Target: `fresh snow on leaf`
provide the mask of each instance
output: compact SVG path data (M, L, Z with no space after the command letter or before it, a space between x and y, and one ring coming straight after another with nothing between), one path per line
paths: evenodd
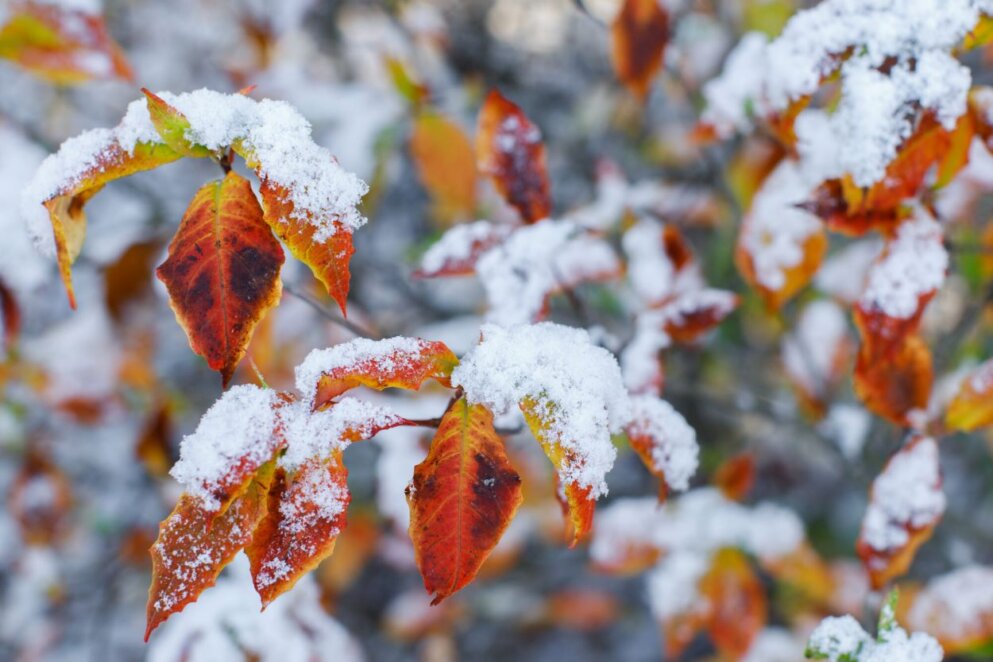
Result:
M893 623L888 629L881 629L878 639L873 639L851 615L846 616L825 618L811 633L807 649L809 657L837 662L941 662L944 653L937 641L927 634L916 632L911 635ZM887 605L883 612L892 608Z
M874 262L878 259L884 248L883 240L876 238L868 238L852 242L825 260L815 277L815 286L826 294L830 295L847 304L856 302L865 290L868 274Z
M349 232L362 226L366 220L356 208L369 187L354 175L342 169L329 151L313 143L310 123L287 103L266 99L258 102L242 94L225 94L206 89L196 91L177 95L167 92L156 93L184 115L191 125L185 136L191 142L217 152L239 143L243 153L250 154L261 179L285 191L293 207L293 218L316 226L314 241L320 243L333 236L338 222ZM58 152L45 159L22 196L21 207L39 250L54 257L55 248L47 211L43 206L44 202L72 188L91 169L99 165L101 156L116 148L131 154L139 143L162 143L150 118L146 98L131 102L121 123L113 129L93 129L64 142Z
M632 414L631 422L626 429L629 436L645 437L652 440L651 455L656 470L661 471L669 488L678 491L689 488L689 481L696 472L699 461L699 449L695 431L677 411L667 402L651 395L632 396L631 401Z
M915 116L919 111L932 111L945 129L950 129L966 109L966 96L972 79L968 70L949 54L975 26L982 12L992 9L988 0L826 0L793 16L778 37L770 42L758 33L747 34L728 58L723 74L703 87L707 105L702 119L716 128L719 135L727 136L735 130L748 131L755 114L765 116L786 110L789 104L814 93L832 72L840 70L841 99L830 119L844 172L851 172L857 185L868 186L882 178L887 164L893 159L901 142L912 134ZM887 74L879 71L886 64Z
M447 230L421 257L419 273L425 276L442 275L448 272L471 272L480 256L502 240L512 231L512 227L505 225L498 225L486 220L479 220L474 222L459 224Z
M931 524L943 514L946 504L946 498L941 488L937 444L933 438L924 437L895 454L873 483L871 499L863 521L862 538L874 549L882 551L898 548L906 544L909 539L907 528L920 528Z
M367 439L381 429L399 424L404 420L383 406L352 398L344 398L327 408L312 412L308 402L300 399L279 409L279 417L287 443L286 452L280 457L279 465L289 470L297 469L310 459L327 460L336 450L342 450L353 441Z
M544 413L541 420L548 426L549 438L556 440L571 457L563 467L560 477L563 483L592 488L593 497L606 493L605 475L613 465L616 453L610 437L630 420L630 405L616 360L609 352L592 344L586 331L549 323L505 328L488 323L481 328L482 342L466 355L452 374L452 386L462 387L470 403L486 405L496 416L506 414L526 400L533 400Z
M970 639L989 635L988 627L993 613L993 567L970 565L932 579L915 597L907 616L907 624L912 628L929 632L942 640L964 638Z
M944 281L950 258L944 246L941 225L920 208L915 217L901 224L894 239L889 242L883 255L870 269L866 288L859 301L859 306L867 311L879 311L892 318L905 319L915 316L920 304L920 298L931 293L941 286Z
M605 241L589 234L570 222L562 220L547 220L519 228L505 241L483 254L475 266L489 300L488 320L507 326L530 323L538 319L544 310L547 298L555 292L587 281L605 279L620 272L620 264L614 252Z
M277 420L276 406L279 399L276 391L251 385L238 385L227 390L203 416L194 433L185 436L180 445L180 458L169 473L185 488L186 492L200 498L207 509L216 509L221 505L215 495L218 486L244 463L257 467L270 460L280 444L280 438L277 432Z

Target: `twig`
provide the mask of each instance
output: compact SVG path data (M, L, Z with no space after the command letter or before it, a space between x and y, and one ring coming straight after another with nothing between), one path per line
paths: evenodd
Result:
M307 294L297 289L295 286L284 283L283 290L307 304L313 309L330 322L339 326L358 336L370 339L379 339L379 335L372 331L347 319L336 314L330 310L321 302Z

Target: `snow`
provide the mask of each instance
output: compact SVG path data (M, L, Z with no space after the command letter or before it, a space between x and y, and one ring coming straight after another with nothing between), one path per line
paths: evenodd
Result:
M411 366L428 347L428 342L415 338L397 336L388 339L376 340L359 338L327 348L313 350L307 356L295 369L295 381L297 389L312 405L322 375L336 370L347 369L362 373L385 374L395 373Z
M299 400L281 408L279 414L287 444L286 452L279 458L279 465L289 470L295 470L311 459L328 460L336 451L343 450L351 441L370 438L379 429L401 423L403 419L395 414L386 407L353 398L343 398L328 408L313 412L309 402Z
M455 268L470 270L480 255L507 236L512 228L508 226L497 225L485 220L479 220L474 222L457 225L447 230L422 256L419 270L422 275L431 276Z
M971 374L969 378L969 385L972 390L979 394L989 393L993 388L993 359L986 361L978 366Z
M949 256L944 246L941 226L922 209L918 209L915 216L900 225L895 238L889 242L883 255L870 269L866 288L859 300L859 306L867 311L878 311L895 319L909 319L918 312L921 297L929 294L941 286L944 281L949 262Z
M689 488L689 481L697 470L699 461L699 447L697 443L695 431L677 411L667 402L650 395L631 397L632 421L626 429L629 436L648 437L653 441L651 452L654 468L662 472L666 483L670 489L679 491Z
M817 300L807 305L800 314L794 331L784 338L782 346L782 358L786 371L790 378L806 392L816 397L822 397L828 382L835 371L839 353L848 337L846 317L839 305L827 300Z
M846 304L855 303L864 291L869 271L884 249L883 241L877 238L870 238L852 242L825 260L815 277L814 282L817 288Z
M548 295L565 288L572 287L582 282L603 278L620 272L620 263L608 243L583 231L571 222L562 220L546 220L536 224L520 227L505 241L483 254L476 265L476 270L486 292L489 303L488 320L508 326L533 322L542 314Z
M857 185L868 186L882 178L901 141L911 135L917 111L931 111L945 128L950 129L965 109L971 78L968 70L948 54L977 23L981 11L989 8L987 0L827 0L794 15L777 38L768 43L760 34L747 34L728 58L723 73L704 87L707 106L702 118L725 137L736 131L747 131L751 125L750 109L764 117L786 109L790 103L815 92L830 73L840 69L841 99L831 119L844 171L851 173ZM885 64L891 64L886 75L878 70Z
M369 187L356 176L342 169L329 151L313 143L310 123L287 103L268 99L257 101L241 94L225 94L206 89L177 95L159 91L159 96L182 113L191 122L185 138L217 153L236 144L257 169L260 179L285 191L286 200L294 205L290 218L315 226L313 241L322 244L338 232L338 222L348 233L360 227L367 221L356 208ZM120 124L115 129L93 129L63 143L58 152L45 159L22 196L21 207L39 249L49 256L54 256L54 242L43 202L72 190L93 170L98 172L104 167L101 160L117 149L132 155L138 144L161 142L148 114L147 99L141 98L131 103Z
M269 460L278 448L276 403L280 400L275 391L250 385L238 385L226 391L203 416L195 432L184 437L180 446L180 458L169 473L185 488L186 492L200 498L205 508L216 510L221 504L214 494L227 478L242 465L260 466Z
M96 15L102 13L102 0L32 0L33 4L50 6L67 11L74 11L92 15Z
M634 291L646 302L655 303L662 301L668 296L673 288L676 275L676 268L665 252L663 244L664 225L649 219L641 219L622 236L622 246L627 257L627 273Z
M780 627L767 627L758 633L741 662L795 662L802 659L804 648L803 644L790 631Z
M216 660L243 659L246 655L265 662L280 660L288 662L318 661L331 662L358 662L364 657L357 643L338 622L326 614L321 605L318 587L310 576L302 577L293 589L270 604L262 613L260 599L252 588L247 560L240 554L227 569L215 586L203 593L198 600L164 623L148 645L148 657L151 662L170 662L181 659L191 662L211 662Z
M549 323L504 328L488 323L481 328L482 342L466 355L452 373L452 385L463 388L468 401L485 405L498 416L508 413L526 399L534 401L542 422L547 428L547 438L563 448L568 456L560 470L561 483L591 488L594 499L608 491L604 477L612 466L616 455L610 436L630 420L630 405L616 360L609 352L592 344L587 332Z
M867 411L859 405L840 403L832 406L819 427L821 431L833 439L844 456L851 461L858 458L866 440L871 423L871 417Z
M808 199L812 187L804 177L799 165L791 160L784 160L770 173L754 196L751 207L745 218L739 239L740 245L750 257L758 283L769 290L780 291L786 283L787 271L800 265L803 261L805 244L809 238L822 231L823 225L816 216L796 206Z
M863 523L861 538L877 551L884 551L899 548L910 540L907 528L918 529L931 524L943 514L946 504L946 498L941 488L937 444L931 437L920 437L894 455L873 483L870 502Z
M942 638L959 638L967 636L971 633L983 631L993 611L993 568L970 565L933 579L917 594L907 615L907 624L916 629L925 630Z
M889 623L889 627L882 626L877 641L866 633L856 619L849 615L825 618L810 635L808 650L832 662L942 662L943 652L939 644L927 634L916 632L911 635L894 623L891 606L884 605L880 623Z
M699 608L702 601L698 589L698 583L709 568L709 559L689 552L677 551L664 557L660 563L648 573L646 578L649 604L653 614L657 619L664 622L694 608Z
M763 502L751 507L727 499L715 488L706 487L694 489L659 506L656 497L618 499L598 512L589 554L594 561L608 565L617 561L632 546L650 546L663 552L671 553L681 550L708 557L721 547L737 547L764 560L776 560L796 550L805 539L803 523L794 512L772 503Z
M32 249L32 244L19 212L18 202L22 191L32 172L42 161L45 155L44 151L4 123L0 122L0 168L0 235L4 238L0 245L0 278L20 295L29 296L32 290L45 282L50 276L52 266Z

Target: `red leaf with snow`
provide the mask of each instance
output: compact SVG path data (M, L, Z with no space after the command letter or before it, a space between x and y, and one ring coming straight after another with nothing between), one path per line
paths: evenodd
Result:
M490 177L496 188L509 204L518 211L525 222L532 223L547 218L551 210L551 202L545 152L540 130L530 120L519 107L504 97L496 90L491 90L484 102L479 115L476 144L476 154L479 170Z
M694 430L669 403L650 395L632 396L632 420L625 428L630 444L649 471L659 479L659 501L664 501L670 490L684 490L688 488L690 479L697 468L699 451Z
M186 494L182 496L171 514L160 526L159 535L151 549L153 570L147 609L146 641L153 630L170 616L196 600L202 591L214 584L220 572L250 540L255 527L266 513L266 497L270 485L274 464L268 464L262 468L240 496L235 499L224 513L218 516L212 508L204 508L202 500L198 497Z
M740 298L732 292L710 288L678 295L664 305L661 309L665 315L664 331L677 343L690 343L715 327L737 308Z
M468 275L473 273L480 257L489 250L502 242L511 231L511 227L494 224L484 220L457 225L447 230L422 256L419 269L414 272L415 277L435 277Z
M345 528L347 510L351 497L347 484L347 471L339 451L328 461L313 459L291 473L281 468L277 470L268 498L267 514L259 523L246 552L250 560L254 585L262 600L263 608L284 592L289 591L299 579L332 553L338 534Z
M937 442L930 437L916 436L891 457L871 487L869 503L857 544L857 551L867 569L873 589L878 589L908 569L918 548L929 539L934 528L944 511L946 501L942 490Z
M359 386L364 386L378 390L393 388L416 390L428 379L433 379L447 386L449 376L459 360L443 342L398 337L379 341L359 339L324 350L315 350L297 369L297 388L304 396L312 397L313 407L317 409L330 402L346 391Z

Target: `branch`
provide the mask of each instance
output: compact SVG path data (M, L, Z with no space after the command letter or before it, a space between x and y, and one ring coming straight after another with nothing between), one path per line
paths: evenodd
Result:
M296 286L284 283L283 287L284 291L299 299L308 305L328 321L347 330L352 333L358 336L370 339L380 339L379 335L372 331L345 318L331 311L326 305L309 295L297 289Z

